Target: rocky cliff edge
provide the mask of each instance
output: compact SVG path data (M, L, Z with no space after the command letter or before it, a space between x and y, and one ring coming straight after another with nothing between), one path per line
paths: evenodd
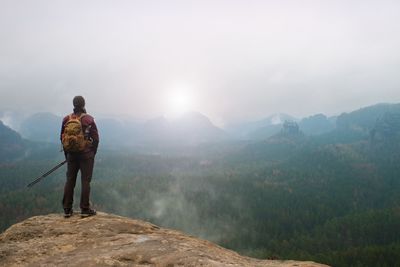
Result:
M295 266L302 267L327 266L311 262L260 260L242 256L232 251L225 249L210 242L198 239L173 230L165 229L149 223L100 212L97 216L82 218L76 215L64 220L61 214L54 214L33 217L12 226L0 235L0 266L129 266L164 266L168 267L177 266L248 266L283 267Z

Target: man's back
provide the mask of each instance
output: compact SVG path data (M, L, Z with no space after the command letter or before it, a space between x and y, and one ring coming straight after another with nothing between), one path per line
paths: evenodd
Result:
M60 138L62 142L68 124L72 119L78 125L77 129L79 129L77 134L81 136L84 140L84 147L75 151L68 151L63 143L64 150L68 165L66 182L64 188L63 206L64 210L64 217L70 217L73 213L73 199L75 186L78 172L81 171L81 197L80 202L81 216L91 216L96 214L95 210L91 208L90 201L90 183L92 178L95 156L97 152L97 148L99 143L99 134L93 117L86 113L84 97L76 96L73 100L74 112L64 117L62 122Z
M74 113L67 115L63 118L60 136L60 140L64 139L63 138L63 134L65 131L65 127L67 123L70 119L72 115L76 116L76 117L80 118L80 122L82 126L82 130L85 135L86 138L90 141L83 151L79 151L82 153L87 153L92 152L96 154L99 141L99 136L97 126L92 116L86 113L82 113L80 112L78 113Z

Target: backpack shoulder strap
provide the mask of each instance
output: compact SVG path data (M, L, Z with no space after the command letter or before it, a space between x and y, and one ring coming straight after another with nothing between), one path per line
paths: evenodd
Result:
M64 125L68 123L72 118L73 114L69 114L67 117L67 118L64 123Z
M80 120L84 117L88 115L89 114L83 113L81 113L81 115L79 117Z

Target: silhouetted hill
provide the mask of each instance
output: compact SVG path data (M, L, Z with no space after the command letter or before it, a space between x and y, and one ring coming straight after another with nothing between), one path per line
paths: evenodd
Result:
M3 121L4 124L9 126L11 128L16 131L18 131L20 130L20 126L26 115L23 112L14 110L0 110L0 120Z
M26 138L30 140L35 141L54 143L60 143L60 133L62 118L51 113L46 112L44 113L37 113L25 119L22 123L20 129L20 133Z
M128 144L131 144L133 140L137 139L137 135L140 124L136 121L132 119L128 118L120 118L116 117L112 117L102 118L96 119L96 122L100 135L101 146L109 147L116 146L121 147L119 146L124 146Z
M370 106L348 113L344 113L337 117L337 128L340 130L351 131L369 134L369 131L373 129L377 120L382 117L386 113L400 113L400 104L379 104Z
M394 113L390 113L386 113L376 121L375 125L370 132L370 141L372 146L376 153L374 154L377 155L382 154L381 159L388 161L395 161L399 162L400 159L398 151L400 151L400 112Z
M296 119L289 115L281 113L277 113L270 116L264 119L252 122L247 122L239 124L226 126L226 129L231 135L237 138L242 139L260 140L264 140L273 135L279 133L280 130L284 121L296 121Z
M275 114L265 119L252 123L247 123L235 126L231 126L227 128L230 132L236 136L244 139L255 140L265 140L281 132L283 125L285 121L293 122L297 122L298 120L291 116L286 114ZM318 114L305 118L298 122L300 129L304 134L309 135L318 135L332 131L335 128L336 118L328 118L322 114Z
M389 113L389 112L378 118L371 132L372 141L377 142L381 142L388 143L397 144L400 137L400 112L394 113Z
M217 127L205 116L199 113L191 112L173 120L168 120L163 117L159 117L140 123L130 123L109 119L105 125L103 120L98 122L99 129L103 131L102 136L103 143L124 146L139 146L143 145L152 146L169 146L196 145L204 143L209 143L222 141L227 139L228 135L221 129ZM112 132L116 132L115 136Z
M306 118L304 118L299 122L299 126L302 132L303 132L307 135L318 135L332 131L335 127L335 124L330 120L323 114L317 114Z
M229 137L226 132L212 124L209 118L208 118L202 114L195 112L191 112L185 114L181 117L176 120L171 122L172 135L174 135L175 142L179 142L183 141L191 144L205 143L216 142L225 140Z
M0 161L11 160L21 156L24 153L25 147L24 143L20 135L15 131L8 127L4 125L2 121L0 121Z

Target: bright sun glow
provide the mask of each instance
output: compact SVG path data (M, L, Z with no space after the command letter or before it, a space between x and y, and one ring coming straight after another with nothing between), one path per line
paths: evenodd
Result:
M166 115L173 116L178 116L186 112L193 110L194 106L194 101L193 96L186 91L184 90L179 90L172 92L168 97L167 102L168 100L168 114Z

